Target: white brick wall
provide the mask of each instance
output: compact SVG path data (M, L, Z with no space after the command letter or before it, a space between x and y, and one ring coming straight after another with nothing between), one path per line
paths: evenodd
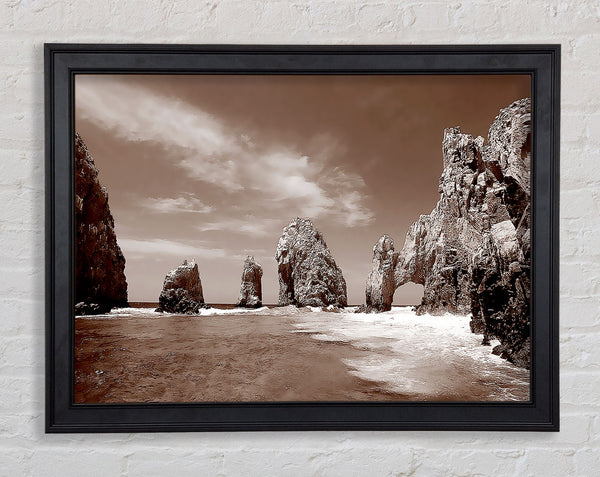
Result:
M539 476L600 475L600 230L600 3L596 0L560 1L544 0L422 1L316 0L312 1L242 0L119 1L115 0L5 0L0 3L0 313L0 475L8 476L269 475L412 475L416 476L525 475ZM96 435L44 435L43 430L43 262L43 46L44 42L307 43L559 43L563 44L561 182L561 393L562 429L561 433L411 432L330 432Z

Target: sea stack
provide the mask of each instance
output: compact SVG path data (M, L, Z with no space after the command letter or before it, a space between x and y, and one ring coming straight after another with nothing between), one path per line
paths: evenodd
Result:
M366 285L366 300L367 310L384 311L390 311L395 289L395 268L397 264L398 256L398 252L394 252L394 244L392 239L387 235L383 235L373 247L372 269L368 277Z
M280 284L278 305L282 306L289 305L325 307L332 305L339 307L347 307L347 298L346 283L341 270L337 265L321 234L308 218L296 218L285 228L277 246L276 257Z
M109 207L107 190L99 183L98 170L95 166L94 161L80 135L75 132L75 226L76 230L75 251L75 315L107 313L114 307L127 307L127 284L124 271L125 267L125 259L118 244L114 228L114 220Z
M472 314L472 331L484 333L484 342L493 337L501 340L500 348L494 351L519 365L527 367L529 358L530 232L530 170L531 100L526 97L501 110L490 127L487 143L481 138L462 133L459 127L445 129L442 147L444 166L439 185L440 199L431 214L422 216L409 229L403 249L399 253L396 271L396 287L410 281L424 285L424 294L418 313L442 314L446 312Z
M261 283L263 272L261 265L256 262L253 256L247 256L244 262L241 280L240 295L237 304L238 307L257 308L262 306L262 288Z
M185 260L183 264L172 270L166 275L161 293L159 297L159 306L156 311L163 312L190 314L198 313L198 309L207 307L204 302L203 292L197 264L193 260L189 261Z

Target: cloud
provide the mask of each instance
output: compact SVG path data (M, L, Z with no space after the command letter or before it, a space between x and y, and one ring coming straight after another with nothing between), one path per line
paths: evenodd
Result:
M373 212L365 205L365 198L362 192L366 187L363 178L355 174L350 174L336 167L330 175L324 179L326 186L330 186L334 191L334 199L337 206L330 212L338 222L350 227L367 225L375 219Z
M348 191L339 196L339 201L341 205L340 209L336 212L334 212L334 216L339 223L342 223L348 227L353 227L367 225L373 221L375 217L372 211L363 204L363 197L356 191Z
M279 228L284 228L279 220L271 219L261 219L249 216L238 218L233 217L205 223L197 226L196 229L201 232L216 231L225 231L242 235L246 235L254 237L262 237L272 235Z
M167 156L192 179L214 185L231 194L240 194L240 202L249 210L260 210L267 217L289 212L290 217L296 215L329 219L347 227L367 226L373 219L373 214L366 204L366 186L361 176L339 167L331 167L331 158L337 147L335 140L324 133L314 138L306 138L307 143L322 144L316 154L308 155L293 145L266 143L248 133L238 131L212 115L186 102L153 92L145 88L128 84L126 79L81 75L76 78L76 104L78 117L89 120L125 140L133 142L141 141L153 143L162 148ZM184 211L211 212L193 197L182 196L174 199L148 198L147 206L159 212ZM261 232L251 224L246 227L248 233L257 235ZM231 217L231 226L239 228L239 224ZM252 193L252 204L247 203L248 193ZM212 221L214 227L225 222Z
M207 214L213 211L213 207L205 204L200 200L191 194L184 194L174 198L156 198L152 197L143 199L140 205L157 213L192 213Z
M152 239L118 238L118 244L125 254L126 258L131 258L136 256L165 255L172 255L200 259L206 259L223 258L229 256L225 249L207 247L203 244L193 244L182 242L160 239Z

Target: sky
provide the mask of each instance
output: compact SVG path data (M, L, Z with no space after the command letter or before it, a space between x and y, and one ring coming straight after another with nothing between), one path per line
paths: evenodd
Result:
M396 250L401 250L409 226L422 214L429 214L439 199L438 183L442 170L441 144L444 128L460 126L463 132L486 138L489 126L501 108L530 94L529 75L329 75L75 75L75 124L99 170L99 181L107 189L119 245L125 255L129 300L157 302L165 275L188 258L197 260L206 303L234 303L238 297L244 257L251 254L263 267L263 303L277 303L278 284L275 248L284 227L295 217L309 217L323 235L346 280L349 304L365 303L365 281L371 268L372 248L383 233L393 237ZM408 283L397 289L394 304L418 304L422 296L422 286Z

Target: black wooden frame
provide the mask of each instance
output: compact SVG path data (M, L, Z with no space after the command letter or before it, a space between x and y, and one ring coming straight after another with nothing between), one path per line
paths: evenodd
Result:
M275 430L506 430L559 431L558 315L558 239L560 79L560 45L404 46L277 46L45 44L46 242L46 431L54 433L83 432ZM532 204L532 349L531 401L525 403L345 402L114 404L73 404L74 313L73 308L74 233L73 220L73 80L76 73L204 74L530 74L532 79L533 121Z

